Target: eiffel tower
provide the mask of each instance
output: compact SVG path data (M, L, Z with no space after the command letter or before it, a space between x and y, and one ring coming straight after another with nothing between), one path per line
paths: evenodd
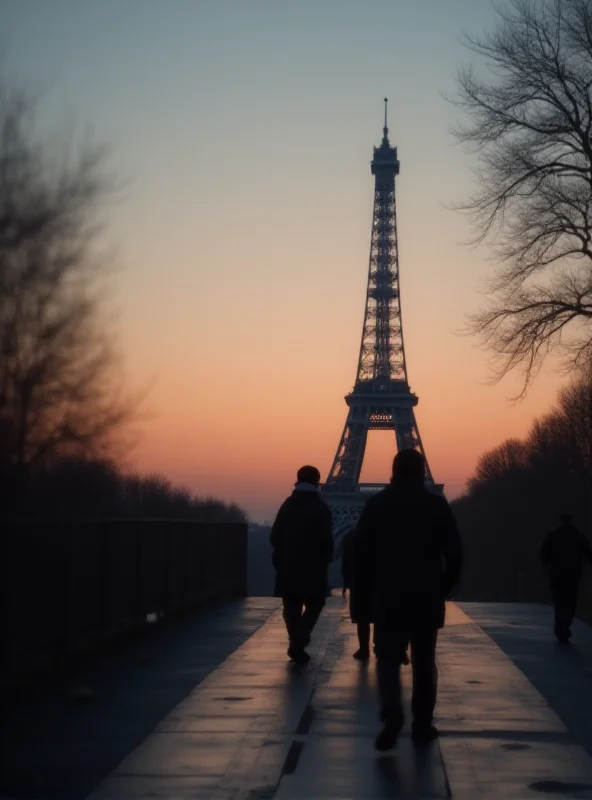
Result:
M396 147L391 147L388 136L387 115L388 101L386 97L382 145L375 147L370 169L375 178L374 205L365 311L356 381L352 391L344 398L349 410L339 445L327 479L322 488L322 495L332 509L336 539L354 525L368 496L385 486L376 484L359 484L368 430L394 430L397 449L413 448L425 455L413 408L418 404L418 396L411 392L408 381L402 326L396 217L395 180L400 168ZM441 493L444 486L435 484L426 458L426 484L431 490Z

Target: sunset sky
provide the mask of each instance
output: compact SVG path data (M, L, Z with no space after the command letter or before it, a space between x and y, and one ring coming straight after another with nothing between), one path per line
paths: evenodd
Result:
M110 214L109 238L120 264L114 295L130 387L149 387L137 445L129 457L130 468L162 473L198 493L240 502L256 521L271 519L303 462L316 464L326 477L347 415L343 397L353 387L363 314L373 193L370 159L381 137L383 96L389 96L391 143L398 146L401 169L397 192L403 319L410 384L420 399L416 415L432 471L450 498L460 493L480 454L509 436L524 434L533 418L550 407L562 376L548 368L521 404L509 403L517 381L489 386L487 357L474 340L456 334L467 313L479 306L483 278L492 270L488 249L471 250L462 244L470 232L465 218L445 207L470 192L472 159L456 145L449 131L459 113L442 96L453 94L456 68L471 58L459 42L463 29L479 33L494 17L489 0L3 0L0 4L0 35L4 72L42 94L42 124L55 133L75 126L111 146L110 168L125 185L121 199ZM371 435L362 479L386 481L394 449L394 434Z

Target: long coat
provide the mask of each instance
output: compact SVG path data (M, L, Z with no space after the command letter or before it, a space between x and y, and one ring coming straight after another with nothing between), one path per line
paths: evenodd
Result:
M460 578L462 563L462 545L454 518L446 499L429 492L420 481L397 481L369 499L361 514L354 540L354 590L360 593L363 604L368 606L373 621L383 624L391 630L410 635L417 631L442 627L444 623L445 600Z
M325 598L328 590L328 568L333 556L332 519L330 509L317 492L296 489L280 508L272 528L270 539L273 549L272 561L276 570L275 597L312 598Z
M349 608L351 621L354 623L370 621L370 611L364 604L359 592L354 589L355 555L354 551L355 533L355 529L352 529L345 534L343 541L342 560L342 569L343 589L350 589L349 596Z

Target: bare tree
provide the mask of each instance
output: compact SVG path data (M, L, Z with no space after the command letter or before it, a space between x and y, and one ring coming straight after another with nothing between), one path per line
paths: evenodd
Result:
M466 35L465 45L484 60L483 69L465 68L458 73L459 96L455 102L468 119L455 132L456 138L478 153L477 191L461 208L468 212L475 226L475 243L492 243L498 266L489 288L489 303L470 318L469 329L481 336L494 355L496 381L517 367L524 377L523 393L551 350L560 351L568 368L587 360L592 350L592 0L509 0L497 9L497 27L479 39Z
M112 447L132 409L121 393L117 357L104 312L104 280L107 263L98 256L96 244L100 211L110 187L104 176L101 153L84 146L75 154L66 148L58 150L35 136L35 110L29 99L0 85L0 467L6 476L27 474L34 466L51 463L55 458L105 455Z
M465 599L516 599L537 601L546 598L537 556L544 534L557 523L560 513L572 513L578 526L591 535L592 531L592 419L591 415L592 381L584 374L574 379L558 393L557 402L548 414L536 420L523 441L509 440L480 458L474 477L468 482L466 495L452 503L466 540L467 562L463 580L467 591ZM582 597L589 614L592 610L592 595Z
M569 448L571 457L571 473L581 477L583 490L586 490L592 502L592 380L583 377L564 388L559 394L558 415L562 423L562 439Z
M526 466L526 453L523 442L514 438L505 441L500 445L482 455L479 460L475 470L475 474L468 482L469 491L477 489L479 486L512 476L513 477Z

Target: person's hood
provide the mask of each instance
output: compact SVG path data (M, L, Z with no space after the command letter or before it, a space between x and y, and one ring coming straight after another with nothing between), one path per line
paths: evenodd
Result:
M319 491L319 487L316 485L304 482L296 482L294 492L315 492L315 493Z

